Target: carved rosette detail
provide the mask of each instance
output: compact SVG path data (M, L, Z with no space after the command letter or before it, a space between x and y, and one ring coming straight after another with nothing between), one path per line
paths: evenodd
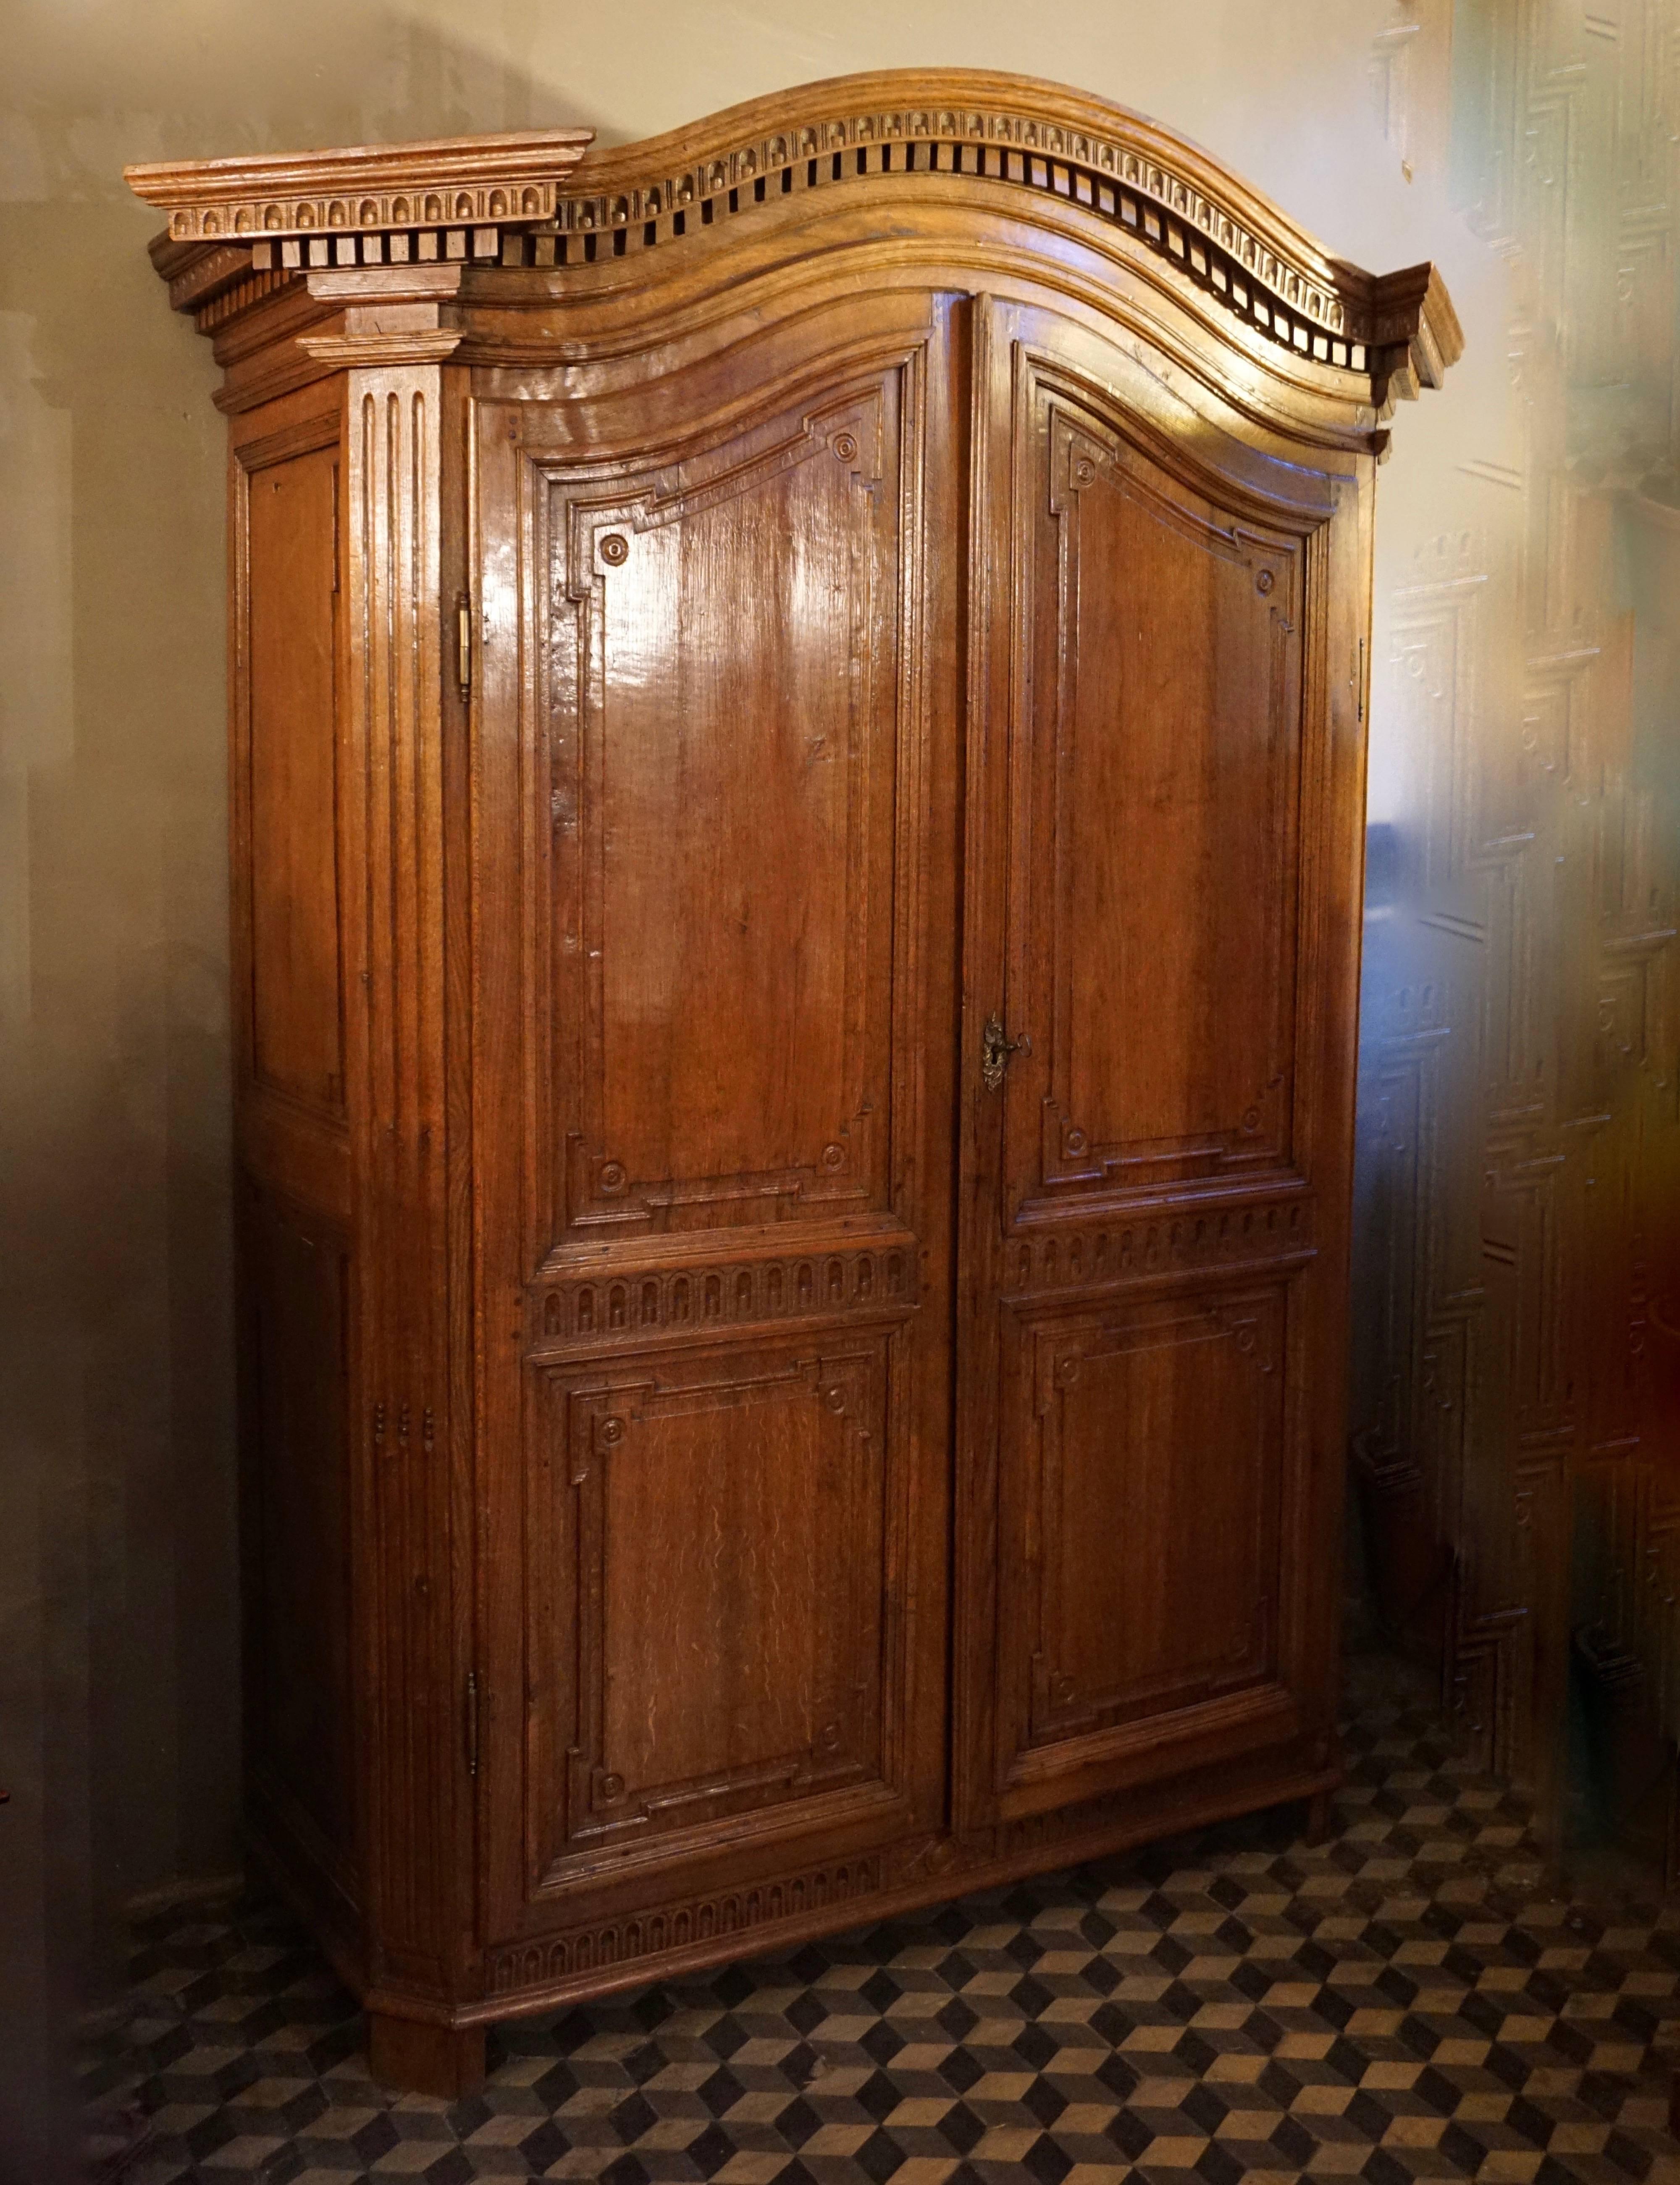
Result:
M626 1916L617 1920L583 1925L547 1940L500 1951L489 1966L489 1991L498 1996L544 1987L569 1977L691 1948L870 1896L881 1886L880 1861L871 1856Z

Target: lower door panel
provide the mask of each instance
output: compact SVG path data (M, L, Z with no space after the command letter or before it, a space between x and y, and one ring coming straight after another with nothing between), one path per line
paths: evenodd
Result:
M1285 1297L1282 1288L1243 1287L1218 1295L1090 1301L1019 1320L1005 1335L1006 1389L999 1479L998 1780L1004 1815L1033 1811L1197 1761L1211 1742L1223 1751L1288 1732L1296 1710L1277 1679L1281 1507L1283 1495Z
M724 1350L644 1353L542 1372L536 1398L545 1420L531 1508L531 1674L532 1894L637 1858L681 1858L728 1821L739 1841L823 1819L837 1825L895 1802L889 1752L901 1750L904 1724L892 1717L902 1682L886 1660L890 1497L904 1483L889 1475L887 1407L892 1330L850 1327Z

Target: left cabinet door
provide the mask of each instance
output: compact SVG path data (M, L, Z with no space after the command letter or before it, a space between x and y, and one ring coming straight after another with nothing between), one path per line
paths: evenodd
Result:
M886 1847L942 1819L955 908L955 554L963 483L952 439L954 305L903 292L849 300L846 344L807 313L717 350L590 366L576 399L480 400L475 435L480 676L475 703L475 1106L483 1322L483 1862L492 1988L522 1987L878 1887Z

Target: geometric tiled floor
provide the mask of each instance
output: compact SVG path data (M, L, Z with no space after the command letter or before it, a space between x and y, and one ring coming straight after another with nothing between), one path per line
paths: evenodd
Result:
M1520 1800L1456 1762L1419 1686L1387 1660L1348 1664L1348 1774L1331 1840L1313 1851L1299 1841L1299 1812L1277 1812L721 1972L495 2030L484 2093L460 2104L385 2093L370 2082L352 2004L291 1918L264 1897L156 1918L137 1936L130 2009L95 2059L89 2094L146 2137L107 2172L134 2185L243 2178L344 2185L364 2180L723 2180L728 2185L1042 2185L1342 2177L1680 2182L1680 2151L1665 2134L1669 2068L1680 2042L1680 1901L1570 1903L1546 1897Z

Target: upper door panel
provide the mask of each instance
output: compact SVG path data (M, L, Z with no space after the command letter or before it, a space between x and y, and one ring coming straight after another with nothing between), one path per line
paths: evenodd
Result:
M721 444L659 467L604 466L550 478L547 508L554 996L552 1039L556 1238L688 1230L887 1207L896 771L901 710L901 383L897 366L852 375L790 408L779 388Z
M1033 1043L1009 1072L1007 1189L1012 1215L1030 1201L1280 1166L1292 1158L1301 767L1304 539L1223 501L1216 480L1140 437L1105 389L1024 341L1013 349L1018 618L1008 906L1012 1026Z

